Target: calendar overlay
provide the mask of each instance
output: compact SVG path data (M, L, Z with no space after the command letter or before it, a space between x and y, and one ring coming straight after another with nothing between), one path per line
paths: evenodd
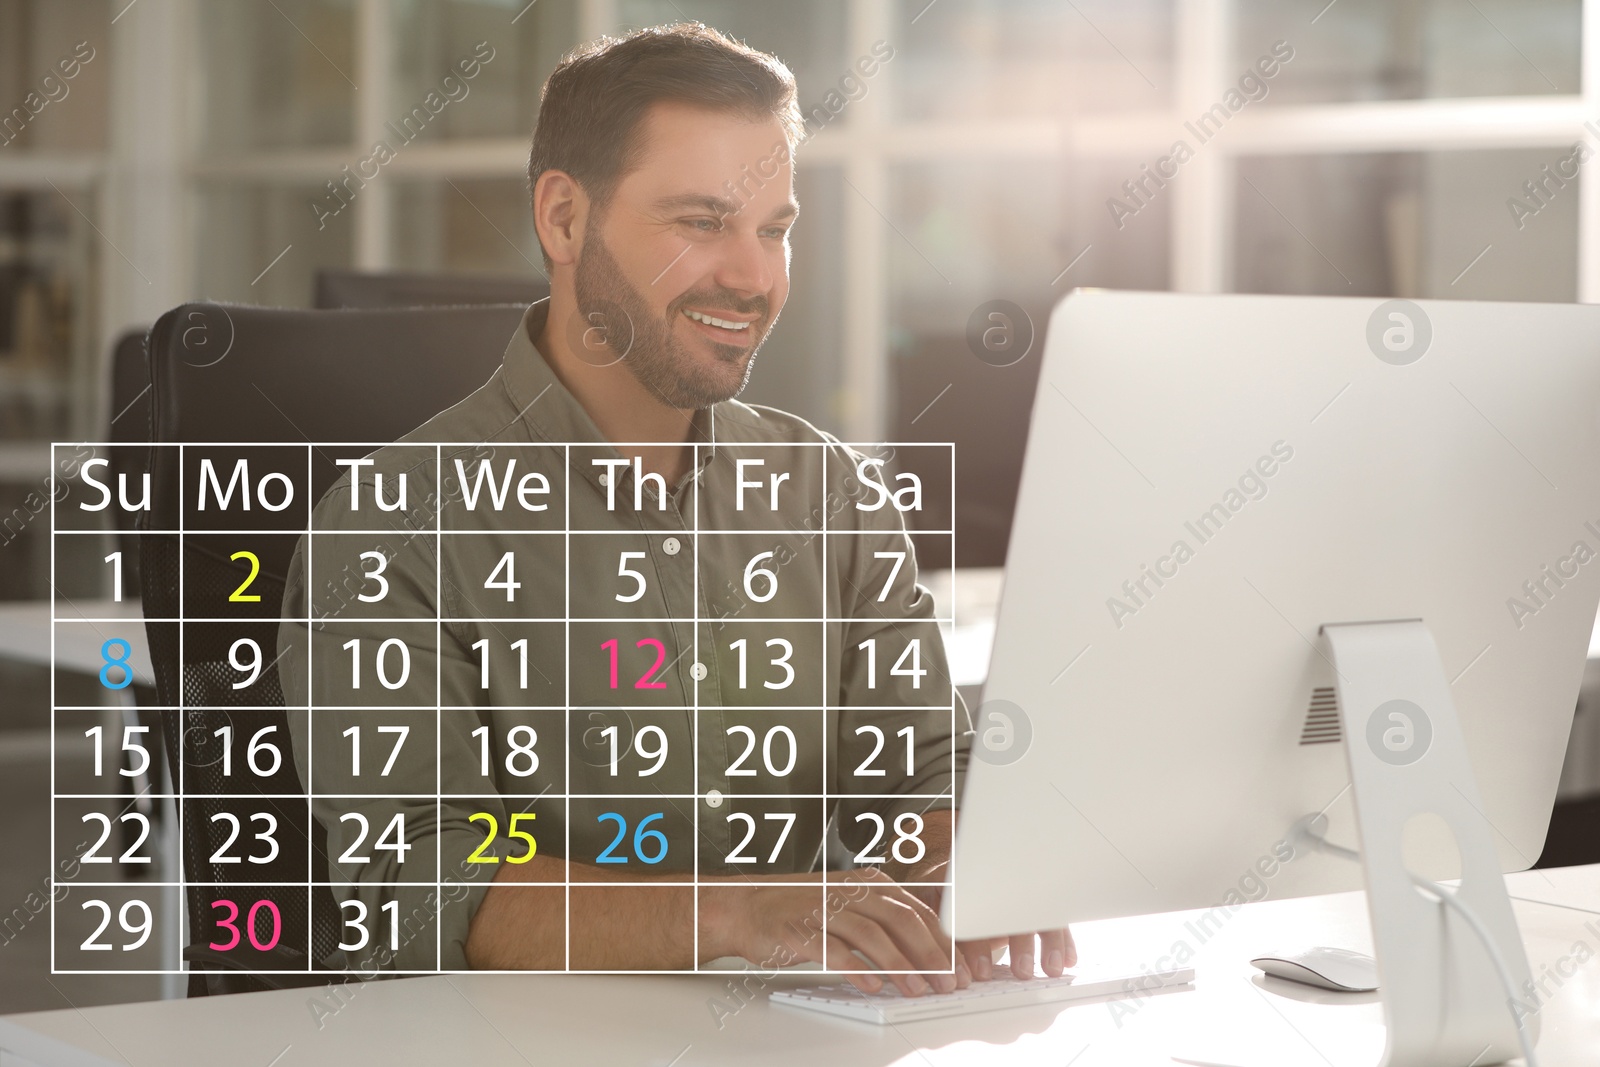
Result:
M647 444L193 444L140 446L137 465L115 462L121 445L55 444L52 457L52 973L169 973L226 967L253 973L451 973L467 969L459 945L487 886L546 896L566 922L565 955L550 971L614 971L571 936L574 914L607 908L606 891L633 885L661 899L655 914L691 914L707 880L739 892L781 884L817 894L796 934L822 939L851 868L916 865L925 854L923 812L954 807L964 718L942 649L955 605L933 602L913 575L954 566L954 446L810 442L694 445L694 466L678 488L623 456ZM100 567L116 602L136 544L144 611L92 611L62 595L62 566ZM85 667L62 649L100 647L94 695L62 678ZM600 868L607 881L573 883L555 858ZM158 683L132 699L135 665L147 653ZM953 891L946 882L908 883L927 900Z

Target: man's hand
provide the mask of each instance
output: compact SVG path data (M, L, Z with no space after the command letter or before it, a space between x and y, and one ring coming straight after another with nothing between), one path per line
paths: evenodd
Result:
M1033 978L1036 959L1040 961L1046 975L1055 977L1077 964L1076 950L1069 928L986 939L958 942L957 947L975 979L982 981L993 977L992 964L994 949L1009 947L1012 973L1020 979ZM1034 953L1037 941L1038 954Z
M1069 928L1064 928L1000 937L957 942L957 948L967 969L974 979L982 981L993 977L994 950L1009 947L1011 974L1022 980L1034 978L1036 962L1048 977L1056 977L1077 964L1077 952ZM925 813L922 838L925 845L924 859L918 863L899 866L891 864L892 874L897 880L909 883L939 883L947 879L950 850L953 841L955 812L944 810ZM936 914L940 908L943 885L915 885L911 891Z
M867 868L832 874L822 895L806 886L769 886L744 882L701 887L700 926L703 956L737 955L766 968L804 960L822 963L827 969L844 973L853 986L868 994L882 990L883 981L874 970L924 972L886 976L908 997L929 991L949 992L968 986L973 975L958 955L951 975L953 945L940 928L936 911L877 868ZM827 925L826 938L822 932L824 907Z

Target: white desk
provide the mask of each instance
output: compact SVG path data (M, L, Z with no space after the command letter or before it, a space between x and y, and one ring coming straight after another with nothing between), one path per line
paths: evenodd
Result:
M1177 913L1081 924L1075 930L1082 957L1151 965L1181 940L1195 949L1196 988L1147 999L1134 1010L1104 1002L1022 1008L884 1028L772 1006L759 993L719 1028L709 1005L716 996L737 1007L729 991L730 976L444 976L346 987L340 1010L318 1022L309 1005L319 990L296 990L0 1017L0 1063L10 1067L6 1052L42 1067L239 1065L283 1067L365 1064L581 1065L624 1064L634 1067L702 1067L759 1063L838 1067L949 1067L972 1064L1043 1064L1079 1067L1171 1065L1170 1056L1225 1046L1254 1053L1232 1061L1249 1065L1339 1067L1374 1064L1381 1046L1381 1009L1373 995L1333 995L1259 976L1246 962L1252 955L1314 942L1370 949L1363 895L1339 895L1245 905L1202 943L1184 924L1197 913ZM1531 900L1544 892L1600 907L1600 866L1510 876L1515 906L1534 973L1555 972L1583 941L1590 955L1545 1003L1539 1052L1547 1067L1595 1063L1600 1044L1600 914ZM815 977L783 976L773 984L807 984Z

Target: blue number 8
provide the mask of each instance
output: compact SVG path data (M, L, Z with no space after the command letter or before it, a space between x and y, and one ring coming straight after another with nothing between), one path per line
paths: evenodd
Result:
M126 640L118 638L105 640L100 651L106 662L99 671L99 678L102 684L109 689L120 690L129 686L133 679L133 671L129 660L131 656L131 644ZM113 683L109 677L109 671L113 666L121 668L123 677L121 682ZM110 651L112 645L122 645L121 655L113 656Z

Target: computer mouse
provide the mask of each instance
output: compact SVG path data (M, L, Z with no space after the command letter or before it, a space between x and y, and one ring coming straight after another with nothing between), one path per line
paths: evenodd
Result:
M1329 990L1347 992L1368 992L1378 989L1376 961L1372 957L1346 949L1330 947L1315 947L1284 956L1265 956L1251 960L1252 964L1269 975Z

